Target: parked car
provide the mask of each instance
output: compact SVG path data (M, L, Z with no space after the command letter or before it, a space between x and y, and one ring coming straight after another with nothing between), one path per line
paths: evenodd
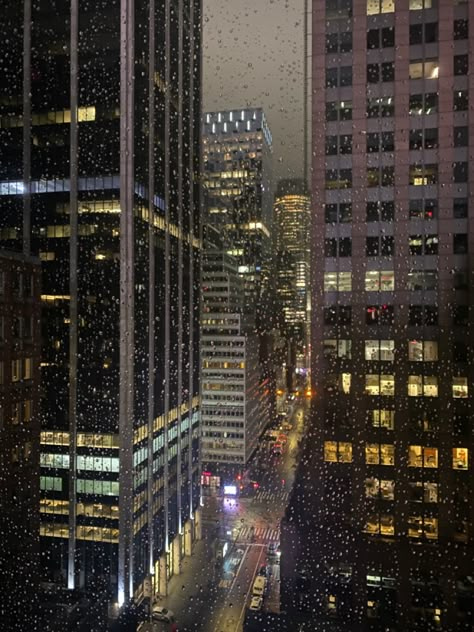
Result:
M276 442L278 443L274 443L271 449L272 454L277 456L282 455L283 451L283 448L281 444L281 443Z
M263 601L262 597L258 596L253 596L249 607L250 610L257 611L261 610Z
M164 607L158 605L154 605L152 609L152 619L156 621L163 621L171 624L174 620L174 613L170 610Z
M262 565L264 566L261 566L258 572L259 577L260 576L267 577L269 574L269 567L266 565Z

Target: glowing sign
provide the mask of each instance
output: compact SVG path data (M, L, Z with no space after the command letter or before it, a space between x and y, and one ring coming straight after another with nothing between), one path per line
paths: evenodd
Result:
M234 485L225 485L224 488L224 494L227 495L231 495L233 496L237 495L237 487Z

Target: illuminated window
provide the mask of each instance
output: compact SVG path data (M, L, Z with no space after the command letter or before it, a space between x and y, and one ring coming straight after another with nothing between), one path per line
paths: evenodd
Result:
M384 13L393 13L395 10L395 0L367 0L367 15L374 15Z
M392 444L366 443L365 451L366 455L366 464L371 465L381 465L394 466L394 445Z
M408 453L408 467L438 468L438 450L437 448L414 445L410 445Z
M431 8L433 7L433 0L409 0L409 9L412 10L419 10Z
M395 484L393 480L382 480L375 477L371 477L365 479L366 497L368 498L372 498L384 500L394 500L394 492Z
M434 164L428 164L422 165L414 164L409 167L409 184L412 186L423 186L438 184L438 165Z
M453 469L462 470L467 470L469 465L468 461L469 449L461 447L456 447L458 448L453 448L453 463L452 465Z
M365 273L365 291L393 291L395 288L394 275L394 271L369 271Z
M20 359L16 359L11 361L11 378L12 382L18 382L21 378L21 361Z
M26 380L32 379L32 358L26 358L24 359L23 368L23 378Z
M418 516L413 515L408 517L408 536L412 538L417 538L438 539L438 518L423 516L418 515Z
M389 430L393 430L394 428L395 411L391 410L383 409L373 409L368 411L369 417L370 422L373 427L382 428Z
M468 398L468 383L466 377L453 377L452 384L452 394L453 398Z
M432 362L438 360L438 343L435 341L422 341L410 340L408 343L408 359L411 361L419 361Z
M351 353L352 341L349 339L341 339L337 340L333 339L324 339L324 345L323 349L324 353L324 357L329 358L334 358L351 359Z
M329 291L348 292L352 290L352 277L351 272L325 272L324 275L324 291Z
M437 376L409 375L408 378L408 396L414 397L418 397L422 396L427 397L438 397L438 380Z
M369 325L389 325L393 324L394 320L394 306L390 305L371 305L367 306L366 313L366 324Z
M409 78L412 79L437 79L439 75L439 63L437 59L430 60L426 60L414 61L409 64Z
M385 396L394 396L395 392L395 383L393 375L379 374L366 374L365 379L365 394L372 396L376 396L380 395Z
M394 529L394 516L390 514L372 514L367 517L366 527L365 525L364 531L369 534L374 535L393 536L395 532Z
M327 462L331 462L348 463L352 462L352 444L348 442L324 441L324 460Z
M351 373L339 373L341 374L326 373L324 378L325 380L325 388L328 393L333 393L337 392L345 394L349 394L351 387Z
M371 361L381 361L394 362L394 340L365 340L365 359Z

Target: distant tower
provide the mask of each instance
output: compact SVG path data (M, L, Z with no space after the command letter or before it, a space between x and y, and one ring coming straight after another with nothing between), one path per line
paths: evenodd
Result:
M307 337L309 318L309 294L310 280L309 276L310 244L310 219L311 207L308 189L303 179L285 179L278 183L274 206L276 241L276 292L279 310L283 313L284 334L290 344L290 364L293 368L305 366L305 353L308 343Z

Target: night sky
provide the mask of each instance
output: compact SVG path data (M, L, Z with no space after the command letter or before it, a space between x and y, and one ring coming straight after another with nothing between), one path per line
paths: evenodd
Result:
M238 108L245 106L263 106L273 135L274 171L275 178L303 175L303 35L304 0L204 0L204 71L203 104L204 111Z

